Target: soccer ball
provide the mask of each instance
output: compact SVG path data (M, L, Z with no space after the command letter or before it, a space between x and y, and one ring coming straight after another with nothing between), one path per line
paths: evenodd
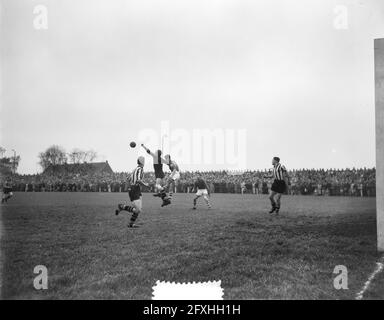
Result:
M131 142L130 145L131 148L135 148L136 147L136 143L135 142Z

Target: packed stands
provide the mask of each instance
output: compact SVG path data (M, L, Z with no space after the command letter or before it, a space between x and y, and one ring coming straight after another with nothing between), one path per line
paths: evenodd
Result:
M69 166L64 170L46 170L43 174L27 175L15 175L11 177L14 191L27 192L126 192L128 188L127 180L129 176L129 172L114 173L110 167L99 164L95 166L88 163L88 167ZM363 168L359 169L354 168L350 169L308 169L292 170L288 172L291 184L287 192L292 195L346 196L375 196L375 169ZM267 194L273 181L264 177L268 172L268 170L239 172L223 171L191 172L187 171L181 173L181 178L176 188L176 192L192 192L195 178L199 175L207 181L212 193L238 193ZM155 180L153 172L147 172L144 179L153 186ZM145 191L153 192L152 187ZM1 179L5 179L4 174Z

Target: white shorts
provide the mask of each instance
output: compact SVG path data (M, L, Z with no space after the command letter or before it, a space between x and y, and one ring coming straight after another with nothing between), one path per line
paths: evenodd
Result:
M196 194L196 196L207 196L208 194L208 193L207 189L199 189Z
M176 171L172 171L174 172L171 172L169 178L175 181L179 179L180 179L180 172Z
M132 201L132 202L136 208L137 209L141 211L142 209L142 200L140 197L140 199Z

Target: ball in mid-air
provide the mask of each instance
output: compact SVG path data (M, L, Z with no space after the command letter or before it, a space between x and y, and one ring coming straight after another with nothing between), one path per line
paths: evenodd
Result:
M131 149L132 148L136 147L136 143L132 141L130 144Z

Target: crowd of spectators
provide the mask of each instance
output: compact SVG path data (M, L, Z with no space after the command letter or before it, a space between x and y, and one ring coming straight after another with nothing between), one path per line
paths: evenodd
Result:
M305 169L289 171L291 185L286 192L292 195L371 196L375 196L375 169L361 169ZM77 191L90 192L125 192L128 188L127 180L129 176L128 172L90 174L86 172L78 173L67 172L54 175L41 174L31 175L13 175L11 179L14 191L33 192L61 192L66 191L73 192ZM268 170L261 171L250 171L238 172L220 171L198 172L182 172L175 192L192 192L195 178L199 175L207 181L212 193L242 193L267 194L274 180L263 177L268 174ZM153 172L146 172L144 179L152 186L147 191L152 192L155 179Z

